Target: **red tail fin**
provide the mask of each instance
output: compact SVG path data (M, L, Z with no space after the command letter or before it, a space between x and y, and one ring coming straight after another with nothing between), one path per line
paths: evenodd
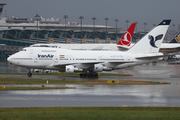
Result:
M118 45L126 46L130 46L131 44L131 42L133 35L136 24L137 23L132 23L130 27L128 29L120 40L117 44Z

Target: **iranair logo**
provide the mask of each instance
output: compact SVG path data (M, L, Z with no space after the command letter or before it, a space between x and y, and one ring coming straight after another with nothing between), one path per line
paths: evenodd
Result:
M38 54L38 58L53 58L54 55L51 54L43 55Z
M124 36L124 38L122 38L121 43L122 45L126 45L129 46L131 42L132 37L130 33L127 31Z
M161 35L157 35L155 38L151 35L149 35L150 43L151 46L157 48L159 48L155 45L156 41L157 41L162 39L163 35L164 34L159 34Z
M180 34L176 37L175 36L175 40L178 42L176 43L180 43Z

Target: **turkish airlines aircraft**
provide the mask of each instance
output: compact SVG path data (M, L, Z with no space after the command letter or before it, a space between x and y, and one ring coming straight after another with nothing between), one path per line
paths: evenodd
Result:
M153 61L157 61L161 59L164 55L162 53L158 53L160 47L165 35L168 28L171 20L163 20L153 29L147 34L137 43L131 48L127 51L121 52L123 51L85 51L81 50L79 51L75 50L59 49L55 48L37 47L29 47L25 48L21 51L12 55L7 59L10 63L21 66L29 68L38 69L47 69L58 70L62 72L70 73L79 72L79 71L84 72L79 76L84 77L88 76L89 77L93 76L97 77L99 75L95 72L101 72L106 70L110 70L119 69L122 67L121 65L125 64L125 66L129 65L132 66L140 64L149 63ZM30 76L33 74L29 73L27 74Z
M128 30L125 33L121 39L117 44L34 44L29 47L45 47L60 48L74 50L88 50L109 51L126 51L134 45L134 43L131 43L131 42L133 35L134 29L136 24L134 23L132 23ZM170 53L174 54L175 53L180 52L180 44L176 44L179 43L180 43L180 32L179 32L171 39L169 43L162 43L159 52L160 52L171 55Z
M133 35L136 24L137 23L132 23L128 29L124 34L123 36L117 44L57 44L59 43L55 44L36 44L29 46L32 47L45 47L60 48L64 49L77 50L93 50L108 51L127 50L131 44L131 42Z

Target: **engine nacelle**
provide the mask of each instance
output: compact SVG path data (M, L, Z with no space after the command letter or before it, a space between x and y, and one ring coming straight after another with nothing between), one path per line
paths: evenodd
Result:
M97 72L102 72L103 70L103 65L99 64L94 64L94 70L92 71Z
M103 66L103 71L112 71L112 68L104 67Z
M69 65L65 67L65 72L68 73L74 73L74 66L73 65Z

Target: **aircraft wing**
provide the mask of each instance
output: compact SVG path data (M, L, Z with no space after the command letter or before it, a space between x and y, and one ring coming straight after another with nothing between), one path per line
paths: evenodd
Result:
M140 57L136 57L136 59L152 59L161 58L166 56L168 55L156 55L154 56L146 56Z
M101 62L91 62L85 63L87 62L83 63L63 63L59 64L61 63L56 63L51 66L58 67L64 67L68 65L73 65L79 68L86 69L90 68L94 66L94 64L105 64L103 65L107 64L113 67L115 67L121 64L127 63L131 63L133 61L127 61L119 62L115 61L117 62L107 62L109 63Z
M90 65L94 64L97 64L102 63L104 62L86 62L88 63L85 62L83 63L54 63L53 66L56 67L69 65L80 64L90 64L88 65L92 64Z

